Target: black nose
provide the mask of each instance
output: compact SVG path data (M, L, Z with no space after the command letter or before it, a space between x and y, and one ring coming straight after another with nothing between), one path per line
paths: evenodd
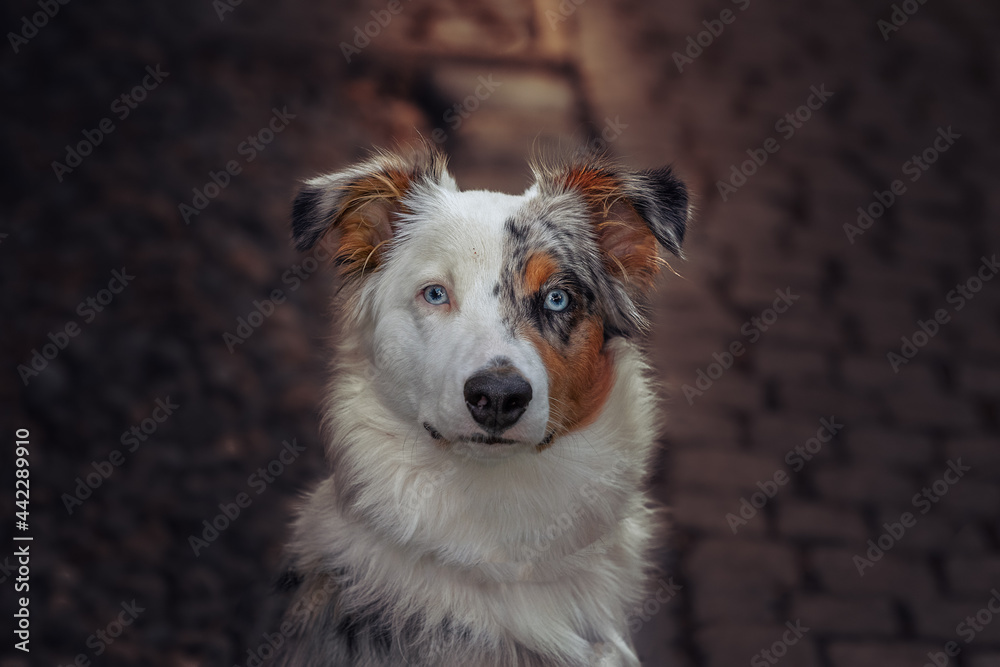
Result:
M532 386L521 376L511 370L498 370L481 371L468 379L464 387L464 394L467 406L475 421L490 431L497 433L502 432L517 422L526 409L532 397Z

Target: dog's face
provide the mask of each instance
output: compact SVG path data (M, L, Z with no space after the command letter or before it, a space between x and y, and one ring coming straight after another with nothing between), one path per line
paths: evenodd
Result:
M535 170L536 183L519 197L484 191L459 192L440 155L426 149L405 157L383 154L355 168L309 181L294 203L293 232L300 249L309 248L328 232L334 232L337 261L346 284L345 313L367 334L366 354L381 401L418 434L478 458L496 458L543 449L560 436L585 426L598 415L613 383L613 360L605 344L612 337L633 335L643 328L645 302L660 267L659 247L678 254L687 218L687 191L668 169L631 174L594 158Z

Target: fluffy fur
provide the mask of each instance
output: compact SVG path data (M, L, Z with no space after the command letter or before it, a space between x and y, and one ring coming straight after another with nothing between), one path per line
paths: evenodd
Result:
M285 584L296 591L286 618L295 630L276 663L287 666L566 667L639 665L627 628L629 611L642 599L647 557L656 520L642 487L656 436L655 402L644 360L632 339L646 327L646 302L661 263L660 248L679 254L689 210L685 188L667 169L633 173L591 154L532 166L537 182L522 195L458 190L440 154L423 145L406 154L379 153L362 165L307 181L293 208L293 234L300 249L331 243L344 282L336 303L341 332L326 414L331 473L308 497L296 521ZM531 398L512 426L490 430L474 418L466 383L476 373L515 375L531 385ZM570 306L558 313L544 307L554 289L566 295ZM450 301L433 306L423 290L440 285Z

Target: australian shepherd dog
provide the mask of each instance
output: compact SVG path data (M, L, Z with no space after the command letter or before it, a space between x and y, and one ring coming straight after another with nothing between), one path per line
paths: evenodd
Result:
M687 190L668 168L631 172L603 156L587 154L532 163L534 183L521 195L459 190L441 153L423 144L411 150L377 153L364 163L307 181L293 205L293 235L299 250L332 246L342 283L335 301L339 338L325 410L329 474L304 501L293 529L288 570L281 582L293 592L283 628L289 631L277 664L298 667L563 667L640 665L628 629L629 611L643 601L657 516L643 488L658 434L654 391L637 340L647 326L647 303L666 253L679 254L689 212Z

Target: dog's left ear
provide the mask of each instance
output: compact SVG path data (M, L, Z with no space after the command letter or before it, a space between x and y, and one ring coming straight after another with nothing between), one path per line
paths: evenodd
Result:
M448 188L456 187L453 180L446 170L446 157L431 146L423 144L404 154L380 152L367 161L343 171L325 175L307 181L294 201L292 215L292 233L297 249L308 250L329 232L335 235L335 261L344 277L359 277L377 270L389 242L395 234L399 221L399 214L407 212L406 198L417 188L435 184Z
M607 270L626 285L645 289L652 286L662 264L659 254L659 247L679 257L689 215L689 199L686 187L673 173L670 167L639 171L630 171L599 158L587 158L559 169L536 172L543 189L553 193L577 193L586 203L597 241Z

